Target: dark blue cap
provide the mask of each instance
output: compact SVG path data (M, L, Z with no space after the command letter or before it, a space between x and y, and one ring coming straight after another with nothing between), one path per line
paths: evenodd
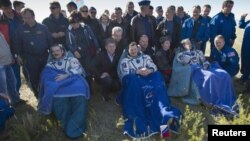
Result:
M89 11L90 10L95 10L96 12L96 8L94 7L90 7Z
M142 0L138 2L139 6L149 6L150 5L150 1L148 0Z
M162 10L162 6L157 6L156 9L156 11Z

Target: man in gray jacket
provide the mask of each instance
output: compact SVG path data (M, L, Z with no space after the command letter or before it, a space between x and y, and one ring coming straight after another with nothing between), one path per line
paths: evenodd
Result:
M10 103L13 105L18 104L16 103L20 102L20 98L18 93L16 89L16 79L14 75L14 73L11 67L12 61L13 59L11 53L10 48L7 43L2 33L0 31L0 93L6 94L10 99Z

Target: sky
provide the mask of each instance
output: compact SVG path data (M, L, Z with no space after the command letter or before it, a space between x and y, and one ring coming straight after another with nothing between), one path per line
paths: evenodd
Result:
M168 6L172 5L179 6L183 6L186 12L189 13L191 12L192 6L197 5L203 6L205 4L209 4L213 7L212 8L210 15L211 16L215 15L217 13L221 10L223 0L151 0L151 5L155 7L159 6L159 5L163 6L164 11ZM99 15L106 9L108 9L112 13L115 7L120 7L125 11L127 0L81 0L89 7L94 6L97 10L97 15ZM50 13L49 4L52 0L20 0L22 1L26 4L25 6L30 8L34 10L35 11L36 19L40 23L44 18L48 17ZM250 13L250 11L249 7L250 5L250 1L248 0L234 0L235 2L232 12L235 14L235 19L240 19L240 15L244 13ZM70 0L57 0L60 2L62 10L66 10L66 5ZM136 11L139 11L138 0L131 0L134 2ZM249 15L248 19L250 19L250 14ZM82 1L80 0L74 0L77 1Z

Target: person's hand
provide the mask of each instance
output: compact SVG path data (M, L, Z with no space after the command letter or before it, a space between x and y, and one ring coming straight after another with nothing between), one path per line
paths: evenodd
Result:
M101 78L104 78L110 75L106 72L102 73L103 74L99 77Z
M75 57L79 59L80 57L81 59L81 56L79 52L77 51L74 52Z
M61 37L65 36L65 33L63 32L58 32L58 36Z
M242 17L240 18L245 19L248 14L249 13L245 13L240 16Z
M57 75L55 79L56 81L60 81L68 77L70 75L66 74L61 74Z
M18 55L16 59L17 63L17 64L22 65L23 65L23 62L21 57L19 56Z
M143 68L139 70L139 74L143 76L146 76L150 74L151 72L152 71L146 68Z

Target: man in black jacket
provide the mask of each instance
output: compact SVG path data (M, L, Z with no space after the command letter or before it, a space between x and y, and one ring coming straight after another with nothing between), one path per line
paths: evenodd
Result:
M154 32L156 27L155 22L154 23L148 15L149 13L149 9L150 1L146 0L143 0L138 3L140 7L141 11L139 14L132 18L131 23L131 27L130 31L131 37L131 41L134 41L138 43L140 37L144 34L148 36L149 40L149 44L150 46L154 46Z
M116 47L116 42L112 39L110 38L105 41L105 51L103 51L96 56L91 64L91 69L94 74L96 82L100 84L102 88L101 90L104 102L105 101L109 101L110 99L109 94L110 92L119 90L120 86L120 84L117 73L117 69L116 69L118 64L119 58L115 53Z
M161 47L161 46L159 42L161 37L166 37L170 40L171 44L171 49L173 50L180 46L180 41L182 28L181 21L174 17L175 16L175 12L172 6L169 6L166 11L165 14L166 18L161 22L159 24L157 28L155 34L156 32L157 41L156 46L159 50Z
M67 47L66 44L66 38L65 34L67 29L69 25L68 19L61 14L61 7L59 2L55 1L54 1L50 3L50 8L51 12L50 16L44 19L42 23L46 25L51 33L53 41L56 44L61 44ZM68 48L67 49L68 51Z

